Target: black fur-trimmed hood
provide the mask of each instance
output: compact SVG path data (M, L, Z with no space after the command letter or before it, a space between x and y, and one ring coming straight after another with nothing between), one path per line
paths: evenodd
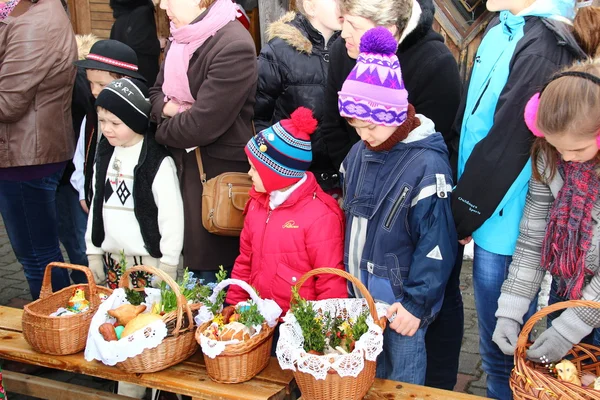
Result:
M420 6L416 8L414 3L412 14L404 33L400 40L400 49L405 49L410 47L427 35L432 28L434 19L435 8L433 0L413 0Z

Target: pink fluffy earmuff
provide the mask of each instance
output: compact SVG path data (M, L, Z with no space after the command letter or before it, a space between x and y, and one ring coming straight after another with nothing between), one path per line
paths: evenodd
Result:
M539 137L544 137L543 133L537 126L537 119L541 95L543 88L542 91L533 95L527 103L524 112L525 123L534 136ZM548 83L563 76L574 76L590 80L595 83L600 84L600 79L592 75L585 73L568 71L555 75ZM597 146L600 150L600 132L596 139Z

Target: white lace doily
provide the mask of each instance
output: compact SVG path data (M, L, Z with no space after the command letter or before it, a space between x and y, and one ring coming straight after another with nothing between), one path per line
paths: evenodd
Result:
M282 369L299 370L322 380L326 378L328 370L332 368L342 377L350 376L357 377L364 367L364 360L375 361L382 350L383 344L383 333L382 328L375 324L371 316L367 318L368 331L356 342L354 350L348 354L338 354L316 355L306 353L303 348L304 340L301 328L290 309L286 315L279 329L280 335L277 345L276 352L279 363ZM347 320L351 318L356 319L362 312L368 308L365 299L329 299L327 300L311 301L318 315L324 315L329 312L331 316L338 316ZM380 317L384 316L387 310L386 306L382 304L377 304L377 312Z
M113 366L117 363L140 354L146 349L157 347L167 335L167 330L166 325L162 320L154 321L145 328L137 331L132 334L117 341L107 342L99 332L100 325L107 322L114 323L116 319L107 315L107 311L116 308L123 304L127 304L126 295L124 289L118 289L114 290L111 296L102 303L92 319L88 335L84 356L87 361L98 360L107 365ZM160 301L160 289L145 288L145 291L147 295L146 302L147 307L145 312L150 312L155 301Z
M232 283L243 288L249 294L251 298L257 305L258 310L265 319L269 327L274 327L277 323L282 310L274 300L268 299L261 299L250 285L243 281L236 279L225 279L215 287L213 293L209 299L210 302L215 302L219 292ZM218 341L200 334L200 343L203 353L212 358L214 358L222 353L225 349L227 345L232 344L239 343L239 340L225 341ZM195 318L195 321L199 326L213 319L213 314L207 309L203 307ZM254 331L252 337L260 333L262 325L253 325ZM241 302L237 305L243 305L247 302Z

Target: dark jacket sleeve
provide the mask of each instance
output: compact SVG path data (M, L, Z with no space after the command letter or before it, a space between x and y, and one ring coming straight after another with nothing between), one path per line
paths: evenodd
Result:
M413 104L417 113L422 114L431 119L434 123L437 131L441 133L450 153L450 159L452 159L452 150L450 144L454 135L452 128L461 99L462 86L456 61L441 41L439 46L444 46L446 51L434 50L440 52L428 58L428 63L420 67L420 72L417 82L418 89L413 97Z
M174 148L184 149L196 146L207 146L218 140L232 125L235 117L239 114L248 98L250 91L254 92L254 88L256 76L256 54L252 43L244 40L238 40L229 43L215 56L211 63L207 77L203 82L195 96L196 100L190 109L165 120L159 125L156 135L158 142ZM153 119L158 117L159 122L164 102L161 88L164 78L162 67L151 95Z
M254 110L255 114L255 124L257 132L267 128L272 125L271 122L277 100L280 95L284 90L284 85L283 72L284 67L278 59L275 49L270 43L263 47L258 58L258 81L257 86L256 101Z
M399 302L414 316L420 319L430 312L436 304L442 301L446 285L454 266L458 243L451 208L451 203L448 196L441 198L434 194L419 200L413 205L409 215L408 221L415 245L410 268L408 276L404 283L404 296ZM436 181L435 174L426 174L424 181L418 187L419 194L431 187L436 187ZM448 171L444 176L447 184L451 185L452 181L447 167L437 169L437 171Z
M349 136L344 120L340 115L338 107L338 91L341 89L346 77L341 70L343 62L342 57L345 53L344 43L342 39L338 38L331 47L330 54L330 59L327 83L325 94L323 120L321 130L324 139L332 162L337 171L353 144Z
M476 145L466 164L462 175L454 192L452 208L456 224L459 240L469 236L485 222L494 212L529 159L533 136L525 124L523 116L525 105L534 93L542 87L546 80L558 67L555 63L544 57L537 55L527 55L523 54L514 62L507 82L501 93L495 110L494 123L487 136Z

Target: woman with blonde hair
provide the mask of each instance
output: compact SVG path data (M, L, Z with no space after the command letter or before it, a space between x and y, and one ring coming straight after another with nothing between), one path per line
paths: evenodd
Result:
M156 135L157 142L168 146L176 162L183 197L185 218L184 235L184 265L204 278L214 279L214 274L220 265L231 268L239 252L239 237L229 237L213 235L204 228L202 222L202 185L194 148L199 148L206 178L210 179L224 172L246 172L250 168L243 149L252 135L252 121L257 79L256 53L254 43L249 33L236 18L238 11L237 5L230 0L161 0L160 7L165 10L171 22L171 41L166 49L166 56L154 86L150 91L152 106L151 118L158 124Z
M451 141L450 132L460 101L461 82L456 61L444 43L443 37L432 29L435 9L432 0L338 0L343 22L341 36L330 48L330 64L326 93L322 132L335 173L353 145L360 139L354 128L338 113L338 92L347 76L355 65L359 51L361 38L366 31L376 26L383 26L392 32L399 44L396 54L400 62L404 84L408 92L408 100L415 108L417 114L425 115L434 122L436 130L442 134L447 145ZM463 250L461 246L450 278L446 286L444 300L436 319L429 327L426 334L427 364L426 385L451 390L456 383L464 320L462 299L459 288L459 279ZM452 150L449 145L450 160L454 160ZM455 170L456 162L451 161L451 167Z

